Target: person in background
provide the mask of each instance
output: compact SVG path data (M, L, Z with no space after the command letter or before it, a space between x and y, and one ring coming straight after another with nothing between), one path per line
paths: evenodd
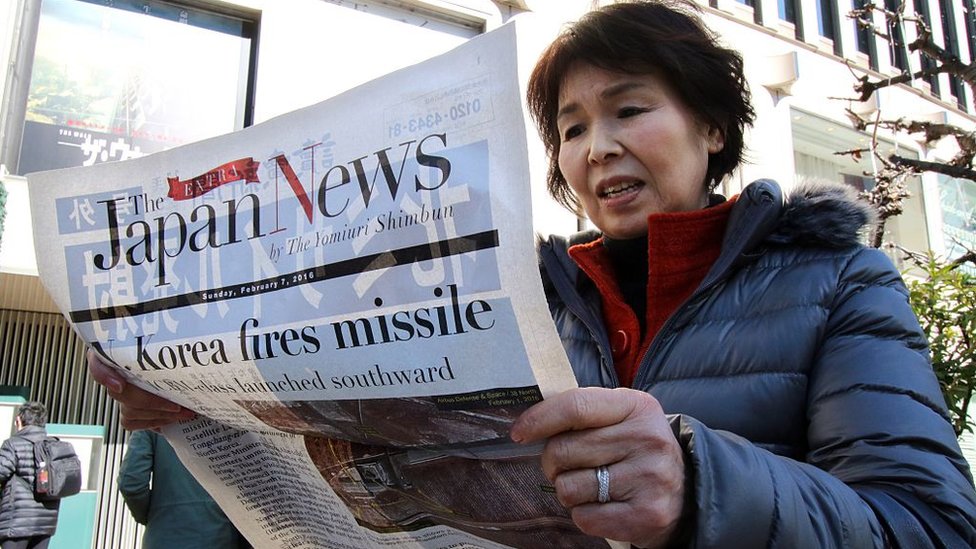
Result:
M0 518L0 549L46 549L56 530L61 500L45 501L36 501L34 494L36 470L34 451L34 444L46 438L47 409L43 403L33 401L22 404L15 419L15 434L0 445Z
M143 549L177 548L184 549L242 549L251 547L212 498L184 466L169 443L160 435L152 431L138 431L129 436L128 445L118 477L119 490L135 521L146 526L142 544Z
M530 78L526 100L549 153L548 190L557 201L589 218L598 230L541 241L538 251L551 312L580 386L537 404L521 415L510 432L516 442L546 441L541 466L583 532L644 547L749 548L976 547L976 490L950 423L922 333L897 270L881 251L861 245L859 231L870 223L872 210L841 184L799 184L785 196L776 182L760 179L729 200L712 192L742 162L745 130L755 119L740 54L719 44L691 1L625 1L591 11L560 35L542 55Z
M585 533L645 547L825 549L835 547L967 548L976 546L976 490L954 433L901 277L884 253L861 245L860 232L871 223L872 210L842 184L796 185L785 195L777 183L761 179L728 200L712 192L743 162L745 130L755 118L740 54L720 44L701 20L698 5L680 0L621 2L593 10L559 36L541 57L529 81L528 104L549 153L548 188L553 197L575 212L586 215L598 230L539 242L539 259L550 310L580 386L534 405L511 428L511 439L527 444L546 440L540 465L575 522ZM151 428L181 419L191 412L129 384L90 353L90 372L120 403L127 429Z

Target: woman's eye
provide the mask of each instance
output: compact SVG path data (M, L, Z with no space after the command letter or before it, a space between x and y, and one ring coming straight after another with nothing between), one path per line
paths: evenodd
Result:
M566 129L563 133L563 141L567 141L581 134L583 130L581 125L575 125Z
M618 112L618 118L626 118L638 115L648 111L646 109L638 107L633 107L629 106L621 108Z

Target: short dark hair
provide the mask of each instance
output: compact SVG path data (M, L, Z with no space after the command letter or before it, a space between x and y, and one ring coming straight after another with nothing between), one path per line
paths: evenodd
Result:
M24 427L32 425L42 427L46 426L47 418L47 409L45 405L36 401L29 401L19 407L18 415Z
M560 87L568 71L580 63L615 72L630 74L653 74L664 79L676 92L698 120L718 129L724 137L724 149L709 156L705 185L709 190L733 172L743 159L745 126L753 124L755 115L748 86L743 73L743 59L737 51L720 46L715 36L700 19L700 7L685 0L639 0L613 4L589 12L561 33L542 54L529 79L527 95L528 108L539 129L549 157L547 188L553 199L579 214L579 201L569 187L558 165L560 138L556 122Z

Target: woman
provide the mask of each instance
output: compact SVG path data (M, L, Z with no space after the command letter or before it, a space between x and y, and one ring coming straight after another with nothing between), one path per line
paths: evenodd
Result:
M754 120L739 54L719 46L687 3L627 2L592 11L560 36L544 54L531 78L528 100L550 154L549 192L571 210L584 212L599 230L541 243L539 255L551 311L581 387L549 399L526 411L511 429L512 440L527 443L548 439L541 462L561 501L583 532L646 547L966 547L976 546L976 496L927 356L926 345L898 274L884 254L859 245L858 231L870 222L869 210L842 187L800 187L784 200L776 183L758 181L729 201L709 193L742 162L744 128ZM122 401L126 428L151 428L184 413L176 406L168 417L157 410L166 402L125 385L94 360L91 371Z
M880 251L859 245L858 231L870 221L869 210L841 186L799 187L784 200L776 183L759 180L730 201L709 193L742 160L743 128L754 120L739 54L719 46L686 3L662 1L620 3L589 13L547 48L530 79L528 101L550 155L549 191L563 205L586 214L599 231L548 240L540 245L540 260L552 314L581 387L538 404L519 417L510 434L524 444L548 439L542 459L544 471L583 532L646 547L972 547L976 542L976 497L927 356L926 344L897 271Z

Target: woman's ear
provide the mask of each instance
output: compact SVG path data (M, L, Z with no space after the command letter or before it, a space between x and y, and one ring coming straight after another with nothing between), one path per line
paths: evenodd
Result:
M715 154L725 148L725 133L721 130L713 126L708 128L708 135L706 138L708 145L708 154Z
M714 154L720 152L724 147L724 132L718 128L713 126L709 126L706 137L707 151L708 149L709 154Z

